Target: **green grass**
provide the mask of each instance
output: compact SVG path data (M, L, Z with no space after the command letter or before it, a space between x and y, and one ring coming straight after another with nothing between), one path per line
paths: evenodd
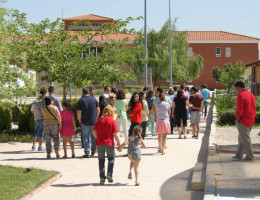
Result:
M23 168L19 168L8 166L1 166L0 164L0 189L1 193L0 196L0 200L13 200L18 199L22 197L45 182L49 179L57 174L58 174L58 172L52 171L46 171L38 169L32 168L31 171L27 171L27 169Z

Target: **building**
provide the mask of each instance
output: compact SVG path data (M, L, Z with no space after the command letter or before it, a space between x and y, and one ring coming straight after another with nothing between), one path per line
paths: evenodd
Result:
M204 67L199 78L185 83L191 85L197 84L200 85L206 83L210 89L220 88L224 88L224 86L217 83L212 79L212 68L216 66L222 67L226 63L234 63L242 60L245 64L253 62L258 60L259 55L258 48L258 44L260 39L252 37L231 33L220 31L187 31L187 38L189 45L188 52L198 54L202 56L204 60ZM94 26L98 30L102 24L107 23L113 23L115 19L100 16L92 14L77 16L63 19L66 29L70 28L74 31L79 31L88 28L91 32ZM131 48L135 39L135 35L127 34L110 34L104 39L108 41L111 40L121 40L127 37L129 38L125 45L126 48ZM100 47L104 38L97 36L92 40L100 41ZM95 48L97 55L99 50L98 44L97 47L89 47L91 48ZM249 67L246 74L250 75L252 70ZM73 26L76 21L79 24ZM161 83L167 84L163 80ZM89 52L93 50L94 49L90 49ZM179 83L173 83L176 84L181 84Z

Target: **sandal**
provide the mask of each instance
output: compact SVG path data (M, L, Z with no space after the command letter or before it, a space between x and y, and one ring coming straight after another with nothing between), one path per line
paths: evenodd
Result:
M75 158L75 154L72 154L72 158Z
M132 180L130 179L132 179L132 174L130 172L128 175L128 179Z
M141 184L138 182L136 182L135 186L139 186Z
M158 148L158 152L161 153L162 153L162 149L160 148Z
M51 157L51 155L49 154L47 154L47 159L50 159Z
M60 158L60 157L59 153L56 153L56 158Z
M63 158L67 158L67 155L64 155Z

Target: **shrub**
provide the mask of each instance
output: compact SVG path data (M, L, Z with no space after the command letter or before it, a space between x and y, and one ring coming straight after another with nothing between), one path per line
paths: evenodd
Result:
M222 125L220 126L227 125L235 125L235 110L225 110L227 111L218 112L218 117L217 124Z
M214 102L216 106L217 111L220 112L228 110L235 110L236 108L236 98L235 96L227 95L220 95L215 98L211 100L213 101L211 102Z
M23 106L19 107L20 113L19 111L18 122L19 131L23 132L27 131L29 132L33 132L34 127L33 114L31 111L31 108L32 104L28 104L30 105L21 105Z
M8 103L3 103L1 104L0 105L0 131L6 130L10 130L11 129L12 117L12 105Z

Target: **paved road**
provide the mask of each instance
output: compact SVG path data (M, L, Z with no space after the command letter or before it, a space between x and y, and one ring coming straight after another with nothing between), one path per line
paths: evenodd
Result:
M129 159L121 156L127 153L125 148L121 153L117 152L117 156L115 161L114 174L114 183L110 184L106 182L105 186L99 186L98 160L96 156L90 159L86 159L81 158L83 151L78 144L76 147L76 158L62 159L57 159L53 158L49 160L45 159L47 153L34 152L30 150L32 144L28 143L0 143L0 163L3 165L8 165L39 168L49 170L56 170L61 172L62 176L48 187L32 196L31 199L39 200L70 199L118 199L122 200L127 199L148 199L152 200L163 199L199 200L203 199L203 192L194 192L190 191L190 182L193 168L197 162L201 147L202 138L204 134L201 134L199 139L192 139L190 133L187 139L177 139L177 134L169 135L165 156L157 153L157 137L149 136L145 141L148 149L142 149L142 158L140 168L140 187L134 186L134 180L128 180L127 175L129 171ZM62 150L59 154L63 155Z

